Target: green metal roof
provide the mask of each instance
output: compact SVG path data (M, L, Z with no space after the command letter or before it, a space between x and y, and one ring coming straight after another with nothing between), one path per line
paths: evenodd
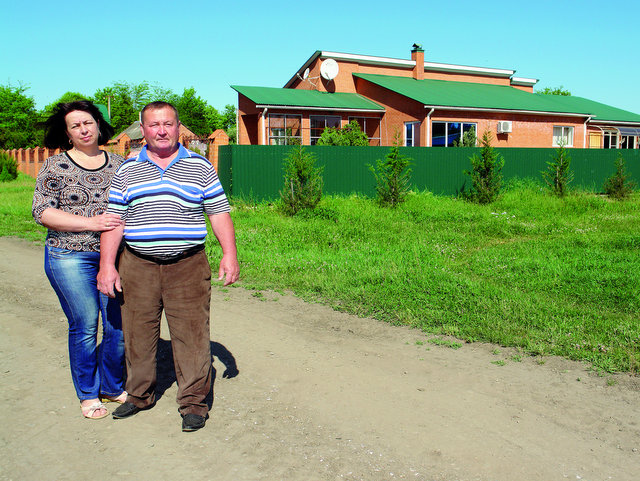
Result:
M312 90L245 86L231 85L232 88L258 105L306 108L331 109L331 110L384 111L384 107L358 94L352 93L331 93Z
M640 115L585 98L573 96L568 96L544 95L547 97L553 97L553 100L559 104L564 104L569 111L585 112L593 116L593 121L598 122L627 122L640 123ZM544 94L536 94L535 95L541 96Z
M373 74L361 74L353 73L354 77L363 79L428 106L522 111L541 112L590 116L596 121L640 122L640 115L579 97L533 94L513 87L478 83L462 82L426 79L418 80L408 77L389 76Z

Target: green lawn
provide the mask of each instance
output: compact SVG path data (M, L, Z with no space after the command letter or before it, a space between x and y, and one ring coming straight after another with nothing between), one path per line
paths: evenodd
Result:
M356 197L325 198L315 213L284 218L271 203L234 202L233 218L236 226L243 287L259 290L291 291L307 300L319 301L353 314L370 316L395 324L410 325L436 335L451 335L465 341L485 341L518 348L531 355L560 355L570 359L587 361L599 370L640 372L640 232L638 228L640 196L621 203L590 194L576 193L564 199L552 198L534 183L522 182L508 190L499 201L486 207L425 193L411 194L407 202L395 210L378 207L371 199ZM33 180L22 176L16 182L0 184L0 235L14 235L42 240L44 231L31 220L30 209ZM218 257L218 249L210 238L209 253Z

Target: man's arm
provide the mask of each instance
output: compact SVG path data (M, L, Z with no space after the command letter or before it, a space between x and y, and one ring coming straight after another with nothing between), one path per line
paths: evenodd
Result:
M237 281L239 277L239 265L237 255L236 243L234 226L231 217L229 213L224 213L220 214L212 214L208 216L210 221L213 232L221 246L223 254L220 264L218 280L224 280L224 285L227 286Z
M99 291L110 297L115 297L115 291L122 292L120 277L115 265L118 249L123 236L124 227L122 225L117 228L110 231L103 232L101 235L100 248L100 268L97 277L97 286Z

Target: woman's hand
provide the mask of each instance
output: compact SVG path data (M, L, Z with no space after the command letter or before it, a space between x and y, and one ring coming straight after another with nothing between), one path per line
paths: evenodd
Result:
M110 231L124 224L122 220L119 215L115 214L104 213L99 215L91 217L90 220L92 227L88 230L99 232Z

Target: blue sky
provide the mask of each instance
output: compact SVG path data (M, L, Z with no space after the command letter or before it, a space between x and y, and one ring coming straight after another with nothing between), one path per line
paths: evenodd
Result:
M422 43L427 61L516 70L516 76L540 79L535 89L563 86L573 94L640 114L640 27L640 2L618 2L609 7L604 1L484 1L358 2L276 2L287 7L273 7L274 2L242 1L235 2L195 1L111 1L107 2L32 0L16 2L2 0L0 60L0 85L28 85L27 94L34 98L39 109L71 90L89 95L115 81L141 82L146 80L179 93L192 86L209 104L221 110L227 104L237 104L237 94L230 88L231 84L282 87L316 50L409 59L412 43Z

